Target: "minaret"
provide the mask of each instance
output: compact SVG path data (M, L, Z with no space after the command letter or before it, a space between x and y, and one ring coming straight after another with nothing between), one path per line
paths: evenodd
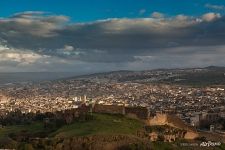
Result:
M87 98L85 94L84 97L83 101L86 102L87 100Z
M125 109L125 101L123 104L123 110L122 114L125 115L126 114Z

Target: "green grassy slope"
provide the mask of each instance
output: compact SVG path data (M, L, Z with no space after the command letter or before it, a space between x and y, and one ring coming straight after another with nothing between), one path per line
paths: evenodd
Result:
M5 136L11 133L16 133L24 131L26 131L30 133L34 133L44 131L44 127L42 123L40 122L36 122L28 125L16 125L8 126L1 128L0 129L0 138Z
M81 122L75 122L69 125L65 125L53 132L49 134L49 137L61 137L82 136L89 135L102 134L136 134L136 131L142 128L143 128L144 124L140 121L134 119L130 119L121 115L98 114L93 114L94 119L92 120ZM45 132L44 124L40 122L36 122L29 125L19 125L7 126L1 129L0 130L0 138L5 136L11 133L19 133L25 131L29 133Z
M143 128L144 123L141 122L137 120L127 118L122 116L116 115L97 114L93 114L94 118L94 119L89 121L83 122L76 122L70 125L67 125L59 129L55 132L50 135L53 136L62 137L81 136L89 135L102 134L136 134L136 131L142 128Z

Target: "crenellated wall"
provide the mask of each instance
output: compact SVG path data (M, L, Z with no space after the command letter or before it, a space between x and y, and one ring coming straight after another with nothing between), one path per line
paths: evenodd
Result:
M147 108L143 107L129 107L113 105L103 105L97 104L93 106L92 107L92 112L97 113L104 113L115 114L119 114L126 115L128 117L142 119L148 119L149 115L149 112Z
M95 113L102 113L117 114L124 114L124 108L123 106L111 105L103 105L97 104L93 106L92 111Z

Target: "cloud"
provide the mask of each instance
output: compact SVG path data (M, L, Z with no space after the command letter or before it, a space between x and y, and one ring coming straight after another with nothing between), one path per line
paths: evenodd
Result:
M142 15L146 13L146 9L142 9L139 11L139 15Z
M54 31L55 30L59 29L68 21L68 17L64 16L57 16L45 14L44 12L33 12L29 11L29 12L18 13L8 18L0 20L0 32L7 35L8 36L12 36L12 37L16 35L20 36L33 35L31 36L45 37L54 36L56 35Z
M164 14L159 12L154 12L150 15L154 18L164 18Z
M15 63L17 65L30 65L37 62L38 61L42 59L46 59L50 57L51 56L41 55L37 54L32 51L22 50L10 48L4 45L0 45L0 64L3 63Z
M73 51L74 49L74 47L69 45L65 45L64 48L65 51Z
M62 57L66 57L70 56L79 55L80 52L79 49L75 49L73 46L69 45L64 45L64 47L62 48L56 49L56 51L54 51L55 54ZM45 51L44 49L43 51ZM50 54L51 56L51 53Z
M152 17L146 18L137 18L133 19L125 18L115 18L82 23L70 23L69 17L42 12L25 12L18 13L10 17L0 19L0 41L4 41L2 45L6 45L4 51L0 46L0 59L4 57L4 62L12 62L28 64L41 68L45 68L57 66L64 66L60 69L65 69L69 67L80 66L77 68L82 68L82 65L94 69L93 65L101 66L101 69L110 69L106 66L110 66L112 70L117 68L122 69L128 67L142 65L146 67L148 66L157 67L169 65L170 66L185 65L185 61L193 57L195 59L202 58L195 61L197 65L202 65L211 55L210 62L214 63L219 62L219 64L225 63L224 61L217 61L218 58L225 55L223 51L217 51L219 46L225 45L225 17L213 12L204 14L200 17L196 17L183 15L168 17L160 13L155 12ZM199 55L204 52L204 58ZM147 59L152 60L148 63ZM219 55L213 55L214 52ZM46 62L45 65L40 62Z
M210 9L219 10L224 10L225 8L225 6L223 5L215 5L207 3L206 5L205 3L205 7Z
M222 16L218 13L216 13L210 12L212 13L207 13L202 16L203 21L207 21L208 22L213 21L221 17Z

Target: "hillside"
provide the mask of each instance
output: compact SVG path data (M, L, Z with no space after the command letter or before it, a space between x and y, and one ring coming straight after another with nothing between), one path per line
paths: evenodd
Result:
M128 118L121 115L97 114L93 114L93 119L85 121L75 121L73 124L65 125L55 130L51 130L44 128L44 124L40 122L36 122L29 125L19 125L7 126L0 129L0 147L14 149L12 148L21 149L56 149L74 149L81 150L90 148L94 150L107 149L123 149L127 147L138 148L144 148L150 149L150 141L140 138L136 136L138 130L143 129L144 123L138 120Z
M225 85L225 67L220 67L210 66L208 67L203 68L199 68L169 69L158 69L154 70L134 71L117 71L101 73L92 74L83 76L79 76L65 79L66 80L89 80L93 82L122 82L143 83L157 83L172 84L176 84L192 86L198 86L219 85Z
M94 119L89 121L83 122L76 122L70 125L65 126L59 129L50 135L50 136L57 137L63 137L82 136L92 135L103 134L126 134L135 135L138 130L143 128L144 124L141 122L137 120L131 119L118 115L95 114L94 114Z
M12 133L15 134L23 133L36 134L46 132L47 137L61 137L82 136L90 135L103 134L126 134L135 135L137 131L138 130L143 128L144 124L141 122L137 120L127 118L123 116L118 115L100 114L93 114L93 118L92 120L75 122L71 124L67 125L65 125L53 131L49 131L44 128L44 124L40 122L36 122L31 124L25 125L17 125L7 126L0 129L0 137L3 137L8 135Z
M36 122L29 125L19 125L7 126L0 129L0 147L3 148L17 149L21 150L28 149L28 150L37 149L61 150L63 149L67 150L71 149L82 150L86 149L97 150L133 150L131 149L140 150L147 150L151 149L156 150L163 149L172 149L176 150L183 149L190 149L187 147L180 147L179 143L183 141L178 141L171 143L159 141L155 142L150 142L149 138L144 138L141 136L137 136L137 131L143 131L144 123L140 121L135 119L131 119L121 115L97 114L93 114L93 119L85 121L76 121L73 123L68 125L64 125L56 129L51 130L44 128L43 122ZM174 122L174 118L168 118L169 122ZM224 149L221 146L220 149Z
M148 125L152 127L157 126L168 126L178 129L186 131L183 137L183 138L187 139L192 140L200 136L198 135L197 131L194 128L189 126L185 124L182 120L175 116L164 114L157 114L155 117L151 118L146 122L147 124Z

